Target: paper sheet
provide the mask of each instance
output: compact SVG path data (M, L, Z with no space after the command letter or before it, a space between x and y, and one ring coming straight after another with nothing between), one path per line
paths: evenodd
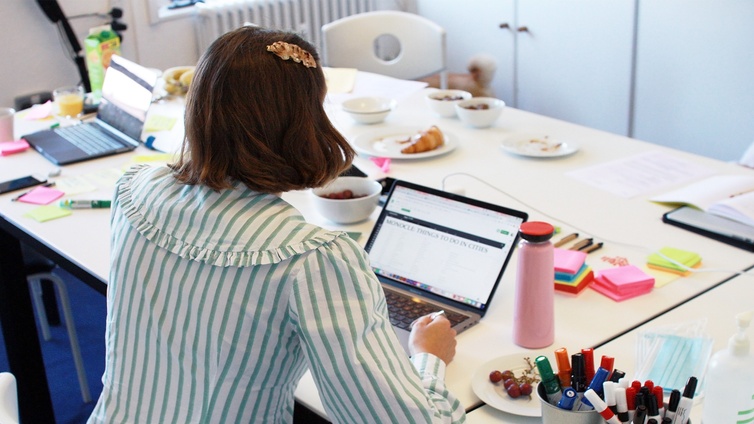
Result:
M570 177L592 186L602 189L620 197L629 198L667 188L714 174L715 170L657 151L653 151L573 171L565 174Z

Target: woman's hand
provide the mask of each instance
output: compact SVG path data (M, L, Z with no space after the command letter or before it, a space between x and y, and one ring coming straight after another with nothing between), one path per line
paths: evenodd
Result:
M441 313L435 313L419 317L412 325L408 345L411 356L420 353L429 353L435 355L445 362L446 365L450 363L455 356L456 340L456 331L452 329L449 320Z

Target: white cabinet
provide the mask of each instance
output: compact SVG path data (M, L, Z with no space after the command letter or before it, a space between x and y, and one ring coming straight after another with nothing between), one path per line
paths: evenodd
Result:
M486 53L496 57L498 64L494 87L497 96L513 107L620 134L628 134L629 124L635 0L417 0L417 12L445 26L448 36L448 54L451 72L462 72L469 57L479 53Z
M417 0L417 13L436 22L447 30L447 50L449 70L454 73L465 73L470 59L475 55L484 54L492 56L497 61L497 68L493 82L493 89L496 97L502 99L509 105L513 106L514 88L514 36L512 30L515 15L514 4L515 0Z
M723 160L736 160L754 140L754 1L748 0L640 0L637 45L635 99L633 137Z

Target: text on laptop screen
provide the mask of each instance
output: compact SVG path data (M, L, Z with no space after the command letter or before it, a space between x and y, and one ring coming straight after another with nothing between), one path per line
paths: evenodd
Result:
M368 247L371 264L375 273L389 279L481 309L485 308L491 294L515 241L522 218L396 185L385 207L385 220L380 224Z
M139 140L151 101L153 89L156 77L152 72L117 56L113 56L105 77L102 89L102 97L98 112L98 118L135 140Z

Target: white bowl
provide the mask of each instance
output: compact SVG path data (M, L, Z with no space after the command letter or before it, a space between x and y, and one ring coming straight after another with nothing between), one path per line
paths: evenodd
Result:
M463 123L472 127L479 128L486 128L492 126L501 114L506 104L499 99L488 97L476 97L466 100L464 100L455 104L456 112ZM486 105L487 109L475 108L482 105Z
M381 97L360 97L347 100L342 104L343 110L357 122L364 124L372 124L384 121L387 116L395 107L396 101L392 99Z
M367 219L376 208L382 189L381 184L369 178L345 176L339 177L324 187L312 189L314 209L325 218L335 223L342 224L352 224ZM354 195L363 197L347 199L334 199L323 197L324 195L343 192L350 189Z
M429 108L438 115L442 117L451 118L456 116L455 103L472 98L472 94L462 90L449 89L447 90L437 90L430 93L425 96L425 100Z

